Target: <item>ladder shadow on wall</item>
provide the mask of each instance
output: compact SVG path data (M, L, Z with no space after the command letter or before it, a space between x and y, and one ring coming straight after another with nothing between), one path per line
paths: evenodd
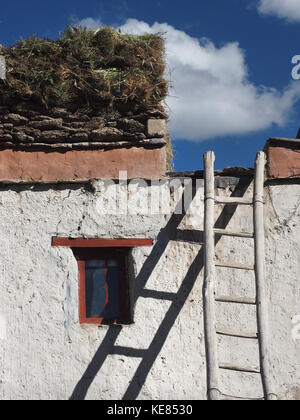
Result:
M170 241L195 241L195 237L199 243L203 242L203 231L191 230L178 230L179 226L187 212L181 214L173 214L166 225L159 234L150 254L146 260L135 281L135 302L141 297L145 297L170 301L172 302L154 336L150 345L147 349L138 349L116 346L116 341L122 330L122 326L110 326L98 349L83 375L78 382L73 391L70 400L84 400L95 378L99 373L108 356L113 354L142 359L130 382L128 387L123 396L122 400L136 400L156 359L161 351L171 330L195 284L196 280L204 266L204 246L199 252L190 266L177 293L169 293L153 291L144 289L148 280L164 253ZM234 215L237 206L225 206L215 224L215 228L225 229ZM234 191L232 196L243 196L251 182L251 178L246 177L240 179ZM198 191L193 181L193 191L189 200L183 195L178 205L182 209L184 201L187 210ZM216 243L221 239L216 238Z

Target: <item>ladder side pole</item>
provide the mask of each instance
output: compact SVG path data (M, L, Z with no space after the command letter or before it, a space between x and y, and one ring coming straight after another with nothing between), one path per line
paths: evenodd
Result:
M206 341L207 374L208 386L208 397L211 401L220 399L219 384L219 372L217 348L216 320L214 294L215 270L215 247L214 224L214 210L215 200L214 177L214 166L215 156L213 152L209 150L204 156L205 188L205 220L204 224L205 250L204 294L203 292L204 306L204 325Z
M266 296L265 273L265 245L264 222L264 182L266 157L264 152L259 152L256 157L255 168L254 193L254 231L255 253L255 267L257 298L257 314L259 338L259 343L261 363L262 378L265 396L266 400L276 400L277 398L273 388L272 379L272 373L270 367L270 361L269 348L270 344L269 335L269 331L268 308Z

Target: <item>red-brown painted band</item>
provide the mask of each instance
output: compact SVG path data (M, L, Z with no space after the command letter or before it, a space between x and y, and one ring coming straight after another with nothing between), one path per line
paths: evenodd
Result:
M127 171L127 175L129 179L141 178L146 179L162 178L166 174L166 153L165 148L153 149L147 149L134 147L129 149L97 150L74 150L63 152L27 151L6 149L0 151L0 181L27 182L65 182L84 181L92 179L119 179L119 171Z
M85 239L79 238L75 239L52 237L52 246L57 247L57 246L61 247L84 248L100 248L123 247L130 247L149 246L153 246L153 239L98 239L100 238L92 239Z
M287 146L282 142L278 142L278 145L270 145L267 150L268 158L268 178L273 179L300 178L300 141L294 145L290 145L287 141Z

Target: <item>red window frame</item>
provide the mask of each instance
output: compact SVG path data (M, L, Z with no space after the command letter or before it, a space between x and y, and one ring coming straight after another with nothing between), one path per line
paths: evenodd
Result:
M109 325L117 323L120 324L126 324L130 322L130 317L129 296L128 292L129 288L129 280L126 274L126 259L128 251L121 249L113 248L115 249L99 248L72 248L78 264L79 278L79 320L80 324L105 324ZM86 267L85 269L86 261L96 259L106 260L111 259L116 260L118 264L118 284L119 306L119 316L116 318L111 318L87 317L86 312ZM109 299L109 295L107 293L107 299Z
M73 252L78 264L79 280L79 324L86 324L107 325L118 324L129 324L133 322L131 313L130 290L130 277L126 266L129 260L130 251L133 247L142 246L149 246L153 245L153 240L147 239L86 239L52 238L52 246L60 246L72 248ZM95 259L105 259L103 260L113 259L118 262L119 274L118 278L119 306L119 314L118 318L112 318L108 319L102 318L88 318L86 314L86 261Z

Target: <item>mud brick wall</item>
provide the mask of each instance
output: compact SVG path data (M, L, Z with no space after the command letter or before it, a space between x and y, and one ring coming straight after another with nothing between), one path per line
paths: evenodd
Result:
M95 110L91 109L71 112L63 108L43 109L39 106L31 103L19 103L10 107L0 106L0 181L36 182L83 181L94 178L117 178L120 171L127 171L130 178L160 178L165 175L167 166L166 148L167 140L167 116L160 110L154 110L143 112L133 109L120 110L106 109Z

